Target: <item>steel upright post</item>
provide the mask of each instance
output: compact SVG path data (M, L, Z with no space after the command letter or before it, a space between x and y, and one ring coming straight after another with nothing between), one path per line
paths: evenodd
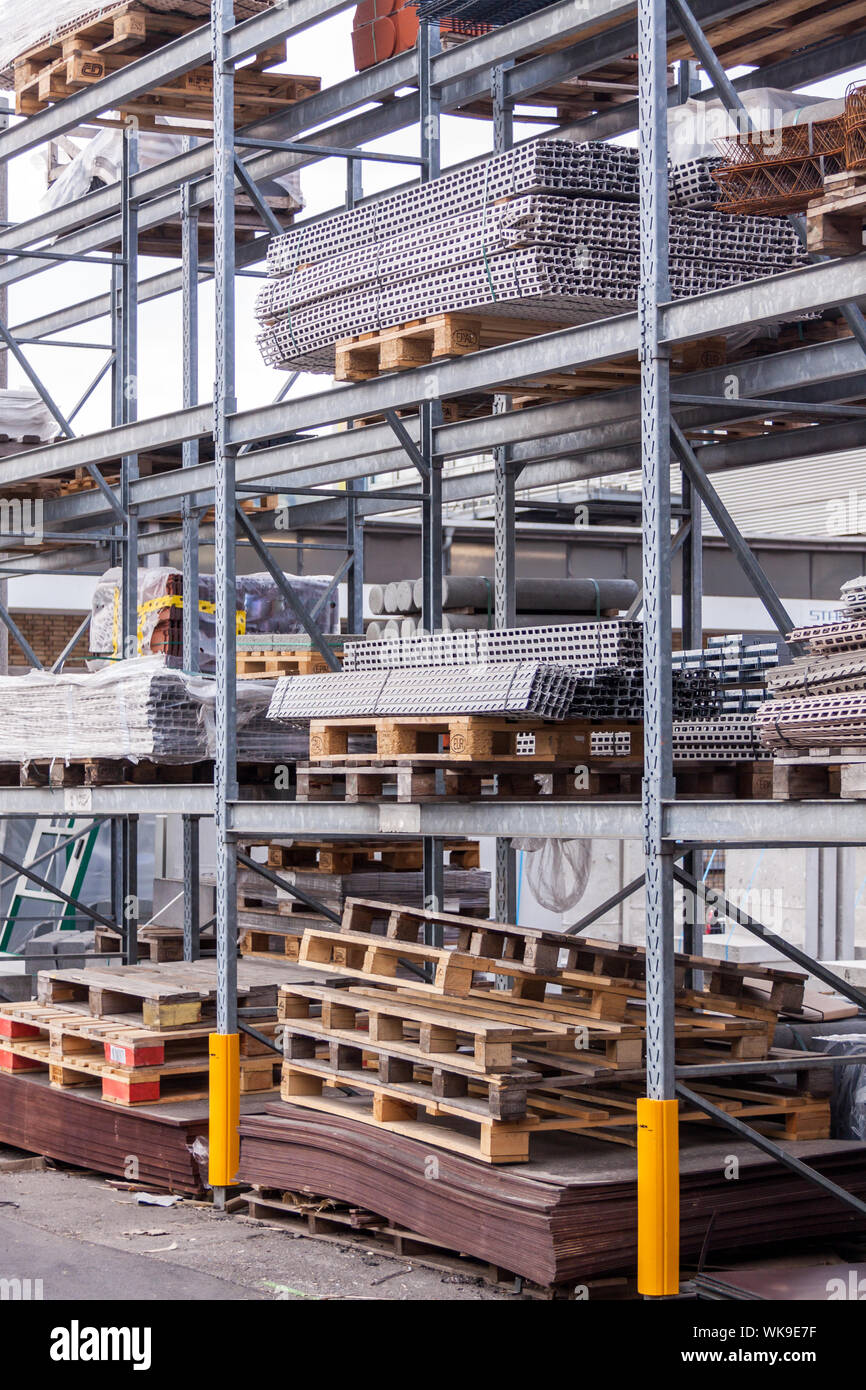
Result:
M508 628L516 625L516 587L515 470L507 445L494 448L494 613L496 628ZM516 855L508 839L498 836L496 844L495 889L495 916L498 921L517 922L517 902ZM493 149L497 155L513 145L513 110L505 95L505 72L512 64L504 64L495 68L491 75L493 106ZM494 398L493 408L496 415L506 413L510 403L508 395L499 393Z
M682 607L681 622L682 644L685 649L700 649L703 644L702 613L702 502L684 471L681 475L682 502L689 529L682 550ZM689 954L700 953L700 934L699 927L700 907L698 895L686 889L682 949ZM684 860L684 868L696 880L701 879L701 850L690 850ZM696 987L696 981L692 980L692 987Z
M131 181L138 168L138 127L133 118L124 125L122 137L121 190L121 254L119 319L118 330L119 368L116 380L120 421L125 424L136 420L138 412L138 345L137 322L138 274L138 211L131 197ZM138 522L130 503L131 484L138 478L138 459L135 454L122 457L120 481L121 504L126 515L125 532L121 549L121 657L130 658L138 655ZM120 845L121 900L124 962L135 965L138 959L137 826L131 816L121 822Z
M364 523L359 498L354 494L367 489L367 479L360 478L354 481L352 494L347 497L346 510L346 543L351 562L347 582L347 633L363 633L364 543ZM345 207L347 211L353 209L363 199L363 167L361 161L349 158L347 164ZM347 428L352 426L355 422L347 422Z
M196 405L198 398L198 351L199 347L198 284L198 214L192 204L192 186L187 180L181 187L182 281L181 289L183 400L184 409ZM199 579L197 515L193 497L186 493L182 499L182 567L183 589L182 630L182 661L184 670L193 673L199 671ZM185 960L197 959L199 954L199 818L184 815L182 819L184 877L183 947ZM199 460L199 439L185 440L182 447L182 463L185 468L195 466ZM183 139L184 151L192 148L195 139L186 135Z
M212 0L214 127L214 231L215 353L214 422L215 472L216 733L214 803L216 853L217 1031L211 1038L210 1179L217 1205L224 1205L226 1189L235 1181L238 1159L239 1069L239 1039L237 1022L237 923L236 858L230 835L230 804L237 798L236 717L235 449L226 442L226 420L235 410L234 70L227 55L227 34L234 22L232 0Z
M133 117L123 128L121 180L122 192L121 231L120 356L119 381L121 422L126 424L138 418L138 349L137 326L138 252L138 211L131 197L131 182L138 166L138 129ZM121 460L121 504L127 515L122 574L122 654L125 659L138 653L137 637L138 619L137 604L138 530L137 519L129 507L130 485L138 476L138 457L130 454Z
M638 1286L641 1293L662 1297L678 1291L678 1234L677 1107L674 1072L674 943L672 854L663 837L663 805L673 792L671 741L671 595L669 353L660 342L660 307L670 299L668 268L667 95L666 18L665 0L638 0L640 228L639 320L641 371L641 436L643 539L645 748L643 803L646 902L647 1097L638 1102Z
M437 399L424 398L419 407L420 451L426 471L424 482L425 499L422 504L422 625L430 633L441 627L442 609L443 549L442 538L442 458L435 453L434 442L435 430L442 420L441 402ZM438 95L431 83L431 58L442 48L438 23L421 23L418 43L420 152L423 159L421 181L437 178L441 170L440 111ZM425 905L429 910L441 910L443 902L443 840L437 837L424 837L423 842L423 881ZM424 938L432 944L441 945L441 928L427 925Z

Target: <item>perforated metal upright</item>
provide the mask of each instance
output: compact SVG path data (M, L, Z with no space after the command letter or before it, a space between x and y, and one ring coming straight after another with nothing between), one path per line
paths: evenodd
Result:
M441 400L426 391L419 407L419 446L423 467L422 478L424 497L422 504L422 624L430 633L441 627L442 615L443 546L442 515L442 458L435 448L435 432L442 422ZM439 23L422 23L419 27L418 52L419 125L422 181L438 178L441 171L441 116L439 98L432 79L432 59L441 47ZM424 906L434 910L443 906L444 860L442 837L426 836L422 838ZM425 938L432 944L441 946L441 930L434 924L425 925Z
M493 450L494 472L494 613L496 628L513 628L516 624L516 553L515 494L517 471L508 446L498 446ZM499 921L516 922L518 917L516 855L508 839L497 836L495 871L496 917ZM493 150L498 154L512 146L514 131L513 109L506 95L505 73L514 65L510 62L496 66L491 75L491 90L493 109ZM510 398L501 392L494 397L494 414L505 414L509 408Z
M212 0L214 123L213 157L214 197L215 381L214 385L215 617L216 725L214 787L214 814L216 849L217 1036L211 1041L211 1180L218 1205L224 1202L226 1189L234 1180L237 1162L238 1050L237 981L237 867L234 845L230 837L230 806L237 799L236 718L236 607L235 446L228 441L228 418L236 411L235 366L234 67L227 48L227 35L234 22L232 0Z
M678 1215L672 1207L678 1190L674 1056L674 943L672 847L663 835L663 806L673 795L671 676L670 391L670 352L661 339L660 309L671 299L668 266L667 78L666 0L638 0L640 231L639 323L641 384L641 450L643 533L644 685L644 754L643 803L646 913L646 1051L647 1097L638 1110L639 1289L649 1295L666 1295L678 1291Z
M199 388L199 313L198 290L199 268L199 217L192 200L192 187L188 181L181 185L181 307L183 406L188 409L197 403ZM199 670L199 594L198 515L194 497L187 493L181 498L183 606L182 613L183 669L193 674ZM199 890L200 858L199 817L184 815L182 819L184 884L183 889L183 952L185 961L198 958L200 950ZM184 468L193 468L199 461L199 440L190 438L182 443L182 464ZM183 136L184 152L194 147L194 137Z

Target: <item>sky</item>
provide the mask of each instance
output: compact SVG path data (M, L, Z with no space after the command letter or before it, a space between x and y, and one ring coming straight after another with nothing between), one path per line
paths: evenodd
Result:
M139 418L181 407L181 352L180 295L176 295L141 306L139 313ZM105 267L78 265L73 269L59 266L10 288L10 321L11 325L108 289L109 273ZM350 37L351 11L346 11L290 39L287 71L321 75L323 87L338 82L354 73ZM251 408L273 399L285 377L261 362L255 340L254 300L261 281L242 277L237 283L237 386L239 409ZM65 412L71 410L105 357L94 351L54 347L30 347L28 356ZM442 127L442 167L484 154L491 146L490 122L445 116ZM301 179L308 212L315 213L336 206L344 196L345 161L330 159L303 169ZM44 178L32 154L13 160L10 182L10 217L21 221L36 214L45 189ZM202 399L211 398L213 373L213 292L210 283L200 289L200 378ZM77 432L101 429L111 422L107 377L74 421ZM364 166L364 189L371 193L406 180L406 167L369 163ZM418 128L409 128L369 147L416 155ZM96 321L68 331L64 337L98 343L108 342L108 321ZM803 89L826 97L841 97L850 79L866 77L865 69ZM308 375L300 378L291 392L293 397L329 387L329 377ZM171 267L173 261L141 257L140 272L142 279ZM27 384L14 362L10 366L10 386ZM515 131L517 140L540 130L517 121Z

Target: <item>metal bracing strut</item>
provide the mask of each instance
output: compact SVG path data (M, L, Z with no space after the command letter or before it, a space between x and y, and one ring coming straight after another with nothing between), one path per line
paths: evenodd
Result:
M709 480L689 442L676 422L671 417L670 428L673 445L690 483L718 527L743 571L766 608L781 635L787 637L794 625L775 589L747 542L742 536L724 504Z

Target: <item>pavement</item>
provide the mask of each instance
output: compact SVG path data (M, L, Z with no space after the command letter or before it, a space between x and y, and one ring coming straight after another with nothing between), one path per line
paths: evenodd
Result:
M310 1300L459 1301L511 1301L521 1297L486 1284L472 1272L443 1272L361 1245L304 1236L293 1225L258 1222L244 1215L217 1213L211 1206L183 1199L171 1208L139 1204L136 1193L115 1189L102 1176L76 1169L48 1166L34 1171L0 1171L0 1299L12 1296L2 1280L41 1280L41 1286L30 1284L46 1300L106 1300L281 1301ZM0 1148L0 1160L16 1156Z

